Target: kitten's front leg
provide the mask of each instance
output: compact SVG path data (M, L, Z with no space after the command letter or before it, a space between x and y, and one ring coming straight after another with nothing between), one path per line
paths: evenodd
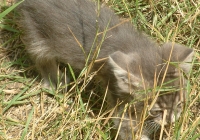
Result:
M43 86L46 88L54 88L54 89L58 88L58 85L60 81L62 85L64 85L70 81L68 80L67 76L63 75L63 74L59 69L58 65L55 59L51 59L43 58L44 59L35 60L36 66L42 77L44 81L43 82ZM67 91L67 85L66 88L63 90ZM66 81L65 79L66 77Z

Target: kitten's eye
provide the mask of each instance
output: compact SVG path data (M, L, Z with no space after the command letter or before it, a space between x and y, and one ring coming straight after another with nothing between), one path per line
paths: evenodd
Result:
M153 117L157 117L163 114L163 111L161 110L150 110L149 113L149 115Z

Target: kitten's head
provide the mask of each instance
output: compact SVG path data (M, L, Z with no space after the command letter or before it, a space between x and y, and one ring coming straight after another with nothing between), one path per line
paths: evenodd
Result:
M156 98L156 102L153 105L149 112L150 118L152 118L156 123L161 124L164 118L162 117L166 117L163 123L165 124L172 123L179 118L182 111L185 100L186 93L187 79L188 76L192 66L191 63L193 58L193 54L194 54L193 50L185 47L178 44L168 43L167 43L163 45L162 49L162 53L163 65L159 75L158 76L157 86L161 88L158 91L159 96ZM164 116L164 110L167 114Z
M107 72L109 72L110 78L110 90L114 99L120 99L125 102L129 103L133 102L137 104L134 104L139 111L136 111L138 117L140 116L144 105L140 105L148 99L149 107L149 114L148 121L154 123L161 124L163 117L166 111L166 117L165 124L173 122L178 119L181 113L182 109L182 104L185 100L185 90L187 79L184 77L187 77L192 66L191 64L193 56L193 50L184 46L176 44L170 43L166 43L160 48L156 48L154 54L148 54L152 52L146 52L143 54L132 53L126 54L119 51L114 53L109 57L108 62L108 67ZM134 110L132 114L134 114L135 108Z

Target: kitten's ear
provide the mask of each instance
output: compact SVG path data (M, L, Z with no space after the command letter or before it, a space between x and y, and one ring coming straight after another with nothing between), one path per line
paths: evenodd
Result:
M179 67L187 74L188 74L192 67L192 62L194 54L194 50L185 46L178 44L170 42L166 43L162 46L163 61L164 60L165 62L168 61L170 56L171 56L170 62L177 62L179 63Z
M135 57L133 56L135 55L128 55L123 53L119 51L118 51L114 53L109 56L108 60L108 64L111 69L111 70L117 79L118 80L120 80L117 82L124 82L120 84L127 84L131 82L132 85L136 87L138 87L140 85L141 81L139 78L132 73L128 72L128 69L130 61L132 61L133 64L134 59L130 59ZM138 55L134 56L137 57L137 56Z

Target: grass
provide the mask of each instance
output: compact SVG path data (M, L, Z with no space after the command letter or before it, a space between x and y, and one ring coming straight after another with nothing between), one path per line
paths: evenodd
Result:
M98 93L103 91L98 82L94 85L89 82L95 74L90 74L85 80L85 84L78 84L84 79L83 76L77 79L73 74L73 69L71 69L72 76L75 80L70 89L66 94L60 94L59 90L52 91L48 91L42 88L40 78L35 70L35 68L26 53L24 46L20 40L20 32L14 22L16 15L15 11L11 11L16 7L9 5L6 0L1 2L0 25L1 30L0 35L0 140L46 139L53 140L65 139L68 140L86 140L90 139L99 140L110 140L115 138L112 134L112 123L110 119L112 112L107 111L105 107L106 103L104 96L100 96ZM163 135L169 140L198 140L200 136L200 80L199 76L200 72L199 54L200 38L200 3L198 0L184 1L159 0L155 1L137 0L133 1L127 0L109 0L107 5L114 9L116 13L123 18L130 18L130 20L138 30L141 30L159 43L165 42L169 40L183 44L195 50L196 54L196 59L194 63L193 69L190 74L190 81L187 86L188 94L184 112L182 114L180 124L179 122L167 129L163 129ZM85 85L88 85L90 89L86 90Z

